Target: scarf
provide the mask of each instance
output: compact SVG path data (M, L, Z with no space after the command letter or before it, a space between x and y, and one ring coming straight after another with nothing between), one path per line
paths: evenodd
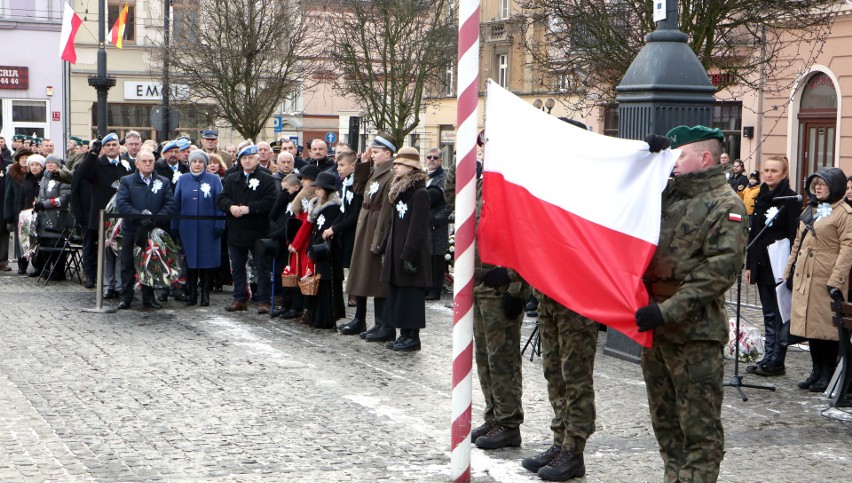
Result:
M425 187L425 181L427 176L423 171L415 169L406 174L394 179L388 193L388 200L395 203L403 194L411 188L415 188Z

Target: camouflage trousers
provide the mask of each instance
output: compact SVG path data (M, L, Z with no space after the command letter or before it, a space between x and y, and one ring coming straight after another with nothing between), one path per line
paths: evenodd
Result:
M548 395L555 414L551 422L554 444L574 453L582 454L587 440L595 429L595 396L593 384L593 371L597 346L598 328L597 323L574 312L542 294L536 293L538 299L539 327L541 338L542 362L548 389Z
M651 420L665 466L665 482L715 482L718 478L720 466L724 456L724 436L721 418L724 372L722 351L719 343L711 341L694 341L676 344L655 336L652 348L644 348L642 352L642 367L647 389Z
M520 329L523 318L523 312L516 319L507 319L503 309L503 296L507 290L490 288L481 283L474 288L474 355L481 387L486 404L484 418L485 422L512 428L518 427L525 419L522 404L522 378L520 344Z

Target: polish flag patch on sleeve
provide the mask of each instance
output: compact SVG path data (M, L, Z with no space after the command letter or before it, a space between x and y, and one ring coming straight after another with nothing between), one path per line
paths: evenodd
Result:
M729 213L728 216L729 221L740 222L742 221L742 216L739 214L733 213Z

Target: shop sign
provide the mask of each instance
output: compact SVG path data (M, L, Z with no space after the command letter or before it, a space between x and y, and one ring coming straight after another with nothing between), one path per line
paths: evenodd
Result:
M124 100L143 100L162 101L162 84L153 82L144 82L124 81ZM187 100L189 97L189 86L182 84L174 84L169 87L171 92L170 99L181 100Z
M16 89L27 90L29 87L29 80L28 67L14 66L0 66L0 89Z

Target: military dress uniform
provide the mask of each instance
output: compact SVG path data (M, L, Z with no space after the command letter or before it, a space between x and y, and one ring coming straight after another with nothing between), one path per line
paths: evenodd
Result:
M742 266L747 234L746 209L736 193L729 188L724 175L725 166L717 165L710 168L678 176L670 180L662 196L662 216L659 243L644 276L652 301L662 314L662 324L654 329L653 346L642 350L642 364L652 423L665 466L665 481L716 481L724 454L724 438L721 417L721 405L723 397L723 366L722 345L728 341L728 328L723 295L732 284ZM710 137L705 132L689 142L720 138L721 132Z

